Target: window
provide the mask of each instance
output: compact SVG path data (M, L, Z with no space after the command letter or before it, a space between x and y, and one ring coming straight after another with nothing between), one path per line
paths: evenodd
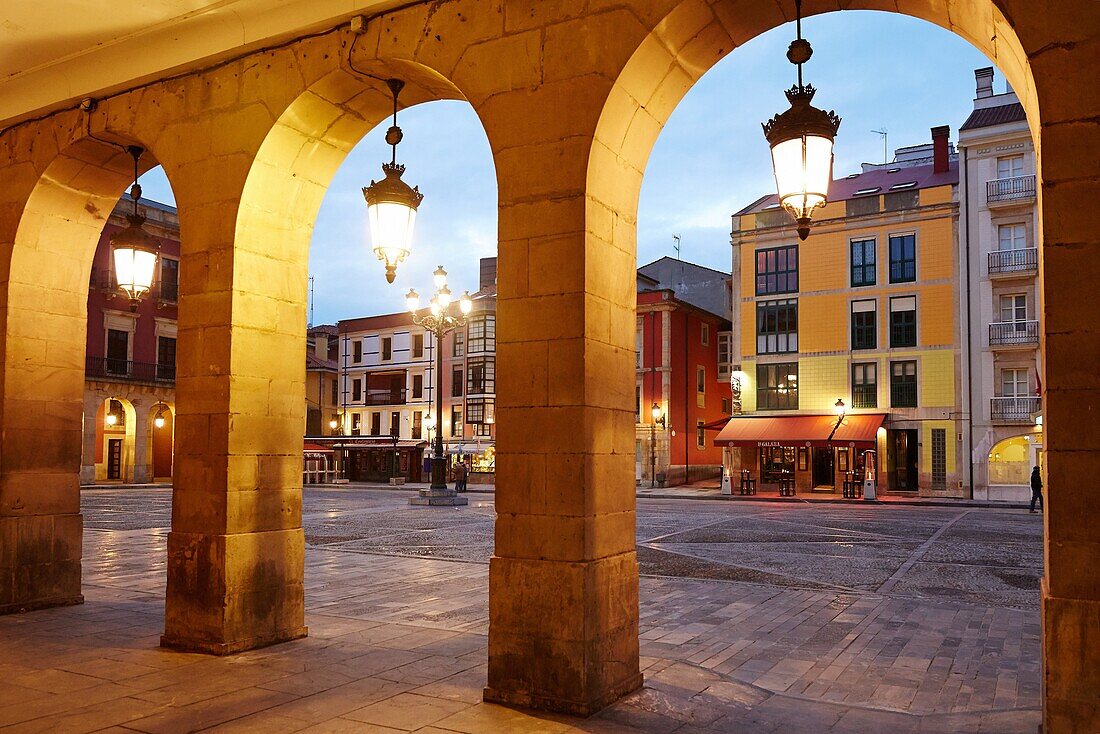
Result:
M334 379L331 382L331 398L330 402L334 405L339 404L339 385L338 380Z
M851 311L852 337L852 349L875 349L877 345L877 323L876 300L861 300L852 302Z
M1024 161L1022 155L997 157L997 178L1001 179L1015 177L1023 175L1023 165Z
M175 379L176 359L176 339L171 337L158 336L158 345L156 375L158 379Z
M757 365L757 408L782 410L798 408L798 366L797 362L787 363Z
M889 240L890 270L890 283L911 282L916 280L915 234L906 234L904 235L890 235Z
M451 397L460 397L463 395L464 379L464 369L460 366L458 367L454 367L452 373L452 381L451 386L452 388Z
M361 363L363 356L363 344L361 340L357 339L352 342L353 352L352 359L354 363Z
M706 449L704 422L701 420L697 420L696 429L696 443L697 449L702 450Z
M643 329L639 326L636 330L636 369L641 369L643 365L642 355L644 347L644 334Z
M721 407L723 415L727 416L732 415L732 399L728 398L722 398L721 403Z
M361 431L361 420L362 416L358 413L353 413L352 418L351 435L360 435Z
M761 354L798 352L797 329L797 299L757 303L757 352Z
M129 341L130 335L128 331L108 328L106 350L107 354L106 371L112 374L129 374Z
M697 407L701 408L705 407L706 377L706 371L704 366L697 365L696 375L697 391Z
M415 374L412 378L412 399L421 399L423 396L424 375L420 374Z
M486 315L470 320L468 330L468 341L467 348L470 353L495 351L495 315Z
M1027 303L1026 294L1012 294L1000 296L1000 316L1001 322L1006 323L1016 322L1022 328L1022 322L1027 321Z
M390 436L400 436L400 412L391 412L390 429Z
M850 244L851 254L851 283L852 287L876 285L876 239L866 239L852 240Z
M644 421L642 413L642 388L641 384L636 384L636 407L635 414L637 423L643 423Z
M1001 369L1001 397L1029 397L1029 369Z
M467 365L467 395L486 394L495 393L495 359L490 357L469 358Z
M451 411L451 437L461 437L463 432L462 429L462 409L458 406L452 406Z
M856 363L852 365L852 392L853 408L877 408L877 363Z
M906 297L895 297L890 299L890 348L897 348L914 347L917 343L916 312L916 297L911 295Z
M1021 223L998 225L998 249L1003 252L1006 251L1015 251L1027 249L1026 226Z
M710 338L710 325L704 322L701 326L701 344L704 346L709 346Z
M110 399L107 403L107 414L114 417L113 429L117 430L125 426L125 410L121 401Z
M797 245L756 250L756 295L761 295L798 292L797 254Z
M392 361L392 337L387 336L381 338L381 361Z
M891 407L900 408L913 408L917 407L916 361L898 361L891 363Z
M171 258L161 257L160 260L161 265L160 272L160 299L167 301L178 301L179 267L179 261Z
M490 398L467 399L466 409L467 423L473 425L475 436L490 436L491 432L494 404L494 400Z
M932 455L932 485L934 489L946 489L946 429L940 428L932 428L931 433Z
M415 440L421 439L423 427L423 416L421 411L413 411L411 431L411 438Z
M453 347L453 356L458 357L464 356L465 352L465 333L460 331L454 332Z
M352 402L359 402L363 399L362 388L362 380L358 378L352 380Z
M420 333L412 335L412 358L422 358L424 353L424 333Z
M718 379L721 381L726 381L730 378L732 355L732 332L719 332L718 337Z
M371 431L370 435L375 436L379 436L381 432L380 424L381 418L381 412L375 412L371 414Z

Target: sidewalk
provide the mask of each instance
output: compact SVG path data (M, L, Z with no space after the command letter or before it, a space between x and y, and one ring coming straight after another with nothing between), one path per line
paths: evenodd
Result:
M755 495L722 495L719 487L697 483L685 486L652 488L644 486L636 487L636 497L646 499L673 499L729 501L871 505L904 505L934 507L957 507L1015 509L1028 509L1028 503L997 502L956 498L886 495L880 494L876 500L852 499L845 498L835 493L803 493L790 497L780 497L777 491L762 491ZM344 484L307 485L315 489L339 489L344 488L393 490L410 492L429 487L429 483L409 483L395 486L387 484L363 482L352 482ZM494 494L495 485L469 485L469 494Z

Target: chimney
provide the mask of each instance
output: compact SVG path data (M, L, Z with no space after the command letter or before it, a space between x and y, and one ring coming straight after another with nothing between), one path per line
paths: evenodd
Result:
M933 144L933 173L946 173L949 169L949 126L945 125L931 128L931 132Z
M993 67L986 67L975 70L976 90L976 98L981 99L993 96L993 76L994 72Z
M480 273L479 284L481 291L496 286L497 276L497 257L480 258Z

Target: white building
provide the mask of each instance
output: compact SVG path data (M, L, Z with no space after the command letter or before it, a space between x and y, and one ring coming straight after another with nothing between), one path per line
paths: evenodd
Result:
M1031 134L1023 108L1012 89L994 94L992 67L975 70L976 92L973 111L960 130L960 193L959 248L963 269L960 280L963 410L972 419L964 425L964 445L970 447L970 481L975 499L1018 500L1030 499L1029 478L1031 468L1041 460L1039 285L1038 280L1038 211L1036 195L1036 161Z

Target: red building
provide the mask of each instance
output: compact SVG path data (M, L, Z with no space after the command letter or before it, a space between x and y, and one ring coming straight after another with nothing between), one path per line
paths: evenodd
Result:
M84 443L81 476L82 484L111 483L140 483L171 480L173 459L175 358L180 243L176 208L146 199L139 200L139 210L147 217L145 227L160 244L158 267L153 290L131 312L129 299L117 289L111 259L110 236L126 226L125 215L132 211L132 200L124 195L109 218L94 254L88 298L84 414Z
M722 426L732 413L728 363L730 326L728 317L729 274L670 258L663 258L638 270L636 385L636 479L641 482L663 482L666 486L719 477L723 464L723 449L713 445L713 432Z

